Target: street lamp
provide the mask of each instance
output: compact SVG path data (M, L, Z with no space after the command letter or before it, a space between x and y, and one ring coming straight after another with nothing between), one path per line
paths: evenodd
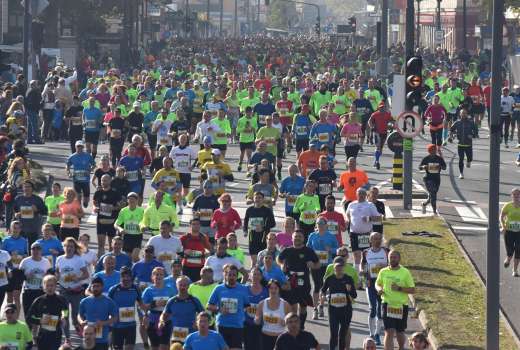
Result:
M417 47L420 47L420 18L421 14L420 5L421 0L416 0L417 4L417 10L416 29L416 43Z
M463 40L463 48L466 49L467 30L467 11L466 0L463 0Z
M437 0L437 8L436 15L437 19L436 20L437 30L441 30L441 1L443 0Z

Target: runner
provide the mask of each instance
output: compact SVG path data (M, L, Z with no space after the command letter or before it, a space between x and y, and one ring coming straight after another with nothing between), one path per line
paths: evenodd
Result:
M147 244L154 247L154 252L156 257L164 266L167 275L170 275L172 273L171 266L172 263L182 251L182 244L179 238L173 235L172 234L172 226L171 221L165 220L160 222L160 234L154 236L150 238Z
M213 272L213 277L216 282L220 283L224 280L225 274L225 266L232 265L236 267L239 272L243 275L243 280L247 279L248 272L243 267L239 260L235 258L227 253L228 245L228 240L224 237L222 237L217 240L216 245L215 254L208 257L205 261L205 267L210 267Z
M363 133L361 124L357 122L356 118L356 114L354 112L350 112L346 117L347 121L341 129L340 135L344 138L344 147L347 160L351 157L357 158L359 152L361 148L363 141Z
M201 224L200 220L196 218L190 220L190 231L180 238L183 249L183 253L182 268L183 274L189 277L191 281L195 282L200 279L201 271L205 263L205 257L209 254L211 247L208 237L200 232Z
M14 217L19 221L21 228L21 235L27 238L29 246L41 236L41 227L42 217L47 214L47 209L42 198L34 193L34 183L30 180L23 181L23 192L14 199Z
M428 121L431 138L431 143L436 146L436 152L442 157L442 152L441 148L443 143L443 136L442 136L444 127L447 121L447 112L443 105L440 102L440 98L438 94L433 97L433 103L425 110L424 117Z
M225 190L226 181L234 182L234 177L229 165L223 161L224 154L223 156L220 150L215 148L211 151L212 161L205 163L201 168L201 174L207 174L209 180L213 185L214 190L216 195L222 195Z
M242 170L242 163L245 155L247 159L247 164L249 164L251 159L252 153L255 147L255 134L258 128L257 121L255 117L253 117L252 108L250 106L245 107L244 116L239 119L236 130L237 134L239 134L240 151L239 164L237 169L240 173Z
M101 179L101 188L94 193L93 200L94 205L93 212L97 214L96 225L98 244L98 256L102 256L105 251L105 242L107 236L108 238L108 245L112 247L112 240L115 235L114 223L117 217L119 209L119 203L121 199L121 195L110 187L111 179L109 175L103 175Z
M247 208L244 219L243 231L246 235L247 233L249 253L251 258L252 266L257 265L257 256L260 251L266 248L266 235L276 224L272 209L268 207L264 206L265 200L264 194L261 192L254 192L254 205Z
M309 235L314 229L316 222L317 216L320 211L319 197L315 193L315 184L313 181L307 180L304 187L304 193L298 196L294 205L293 210L293 214L299 215L298 220L298 226L301 231L304 235L304 240L306 244Z
M267 284L269 292L269 296L260 302L256 310L255 322L258 324L262 324L262 338L261 336L262 349L267 350L273 350L278 337L284 332L285 320L286 315L290 312L290 306L286 301L280 298L281 284L276 280L270 280Z
M332 195L333 191L336 186L336 182L337 176L334 169L329 168L329 163L326 156L322 155L319 159L319 168L313 171L309 174L308 179L312 181L316 184L317 188L317 192L319 200L321 212L325 209L325 198L330 195Z
M95 103L96 101L94 97L90 97L88 100L88 107L83 108L82 114L84 133L85 140L87 153L91 154L93 160L95 159L97 154L97 148L98 146L100 133L102 125L103 113L99 108L95 107Z
M68 176L72 178L75 191L78 193L80 199L82 198L84 208L88 207L90 196L90 173L95 165L93 157L84 151L84 145L83 141L79 140L75 142L76 152L69 156L67 162L66 169Z
M457 147L459 160L458 164L459 168L459 179L464 179L464 157L468 158L467 159L466 167L469 168L471 167L471 163L473 159L473 137L476 132L476 128L475 124L472 120L468 119L468 112L465 108L460 111L460 120L458 120L451 126L450 131L450 141L455 133L458 140L458 145Z
M103 292L102 290L103 295L108 296L108 291L109 293L110 288L120 283L120 272L116 270L116 258L111 255L106 255L99 259L103 266L102 270L98 271L93 275L93 279L97 278L101 278L103 282Z
M197 321L196 323L198 331L190 334L186 339L184 346L184 350L230 350L221 334L209 329L210 324L211 316L208 312L202 312L197 315Z
M42 287L42 281L44 276L52 266L50 261L42 257L42 248L40 244L36 242L31 244L31 255L23 259L20 264L20 270L23 271L25 279L23 287L22 300L23 311L27 321L30 325L29 310L33 300L44 294Z
M20 263L28 254L28 243L27 239L21 236L21 226L20 222L15 220L11 222L10 226L9 235L2 240L2 250L6 251L10 256L10 274L8 275L7 298L7 303L15 303L18 309L20 309L20 294L22 289L22 285L24 281L24 274L20 267Z
M511 191L511 201L507 203L502 207L500 217L501 231L504 236L504 240L505 244L507 257L504 261L504 267L508 268L514 256L512 277L519 277L518 268L520 261L520 243L519 239L520 235L520 188L513 188Z
M351 157L347 159L347 170L341 174L338 189L340 191L344 191L343 207L346 213L348 206L351 202L356 200L357 192L358 189L367 185L368 183L368 177L365 171L357 168L357 163L356 158Z
M441 179L440 174L441 170L446 170L446 164L443 158L436 154L436 147L433 143L427 146L428 155L424 157L419 166L419 169L425 171L424 182L426 188L428 192L428 199L421 204L425 213L427 204L431 204L434 214L437 214L437 193L440 186Z
M305 179L301 176L298 175L298 168L295 164L291 164L288 168L288 176L282 180L279 190L279 198L285 198L285 211L286 217L291 217L295 219L299 219L297 215L293 213L293 208L297 198L303 191L305 183Z
M285 317L285 322L287 329L287 331L279 335L276 340L274 350L297 349L308 350L312 349L319 350L321 349L320 345L312 333L303 330L300 324L300 317L294 312L290 312Z
M393 124L394 120L391 115L390 112L386 111L386 103L383 101L379 102L377 111L372 114L368 122L370 128L375 131L375 138L376 150L374 154L375 159L374 163L374 167L379 170L380 168L380 158L382 154L383 148L387 138L388 133L388 129L393 128ZM377 90L372 91L376 92Z
M403 348L406 339L404 333L407 327L408 311L408 295L415 293L415 286L413 278L410 272L400 264L400 252L393 250L388 253L389 266L380 270L376 282L375 287L382 299L382 314L385 331L384 348L387 350L393 349L394 345L394 338L396 338L400 348Z
M246 287L248 291L249 305L246 310L244 328L244 349L259 350L262 348L262 328L261 324L256 324L255 319L259 304L269 296L267 288L263 285L263 276L261 270L257 267L253 267L250 272L249 283Z
M33 336L27 324L18 320L18 307L14 304L10 303L6 305L4 310L5 314L5 321L0 322L0 344L7 344L3 346L19 349L29 349L33 347Z
M138 201L139 197L137 193L132 192L127 195L128 206L121 209L115 222L114 225L119 235L123 237L123 251L132 257L132 259L135 263L139 258L139 255L142 243L143 235L139 228L139 223L143 220L144 210L142 207L138 207Z
M61 184L55 181L52 185L52 193L44 198L44 202L47 208L48 215L47 218L47 223L51 224L55 233L60 233L60 227L61 219L59 213L59 204L64 201L64 197L61 191Z
M165 221L170 223L174 227L179 227L179 220L174 208L166 204L164 199L167 194L161 191L157 191L154 196L153 200L145 210L143 214L143 218L139 225L142 232L144 233L148 231L153 235L159 234L161 222Z
M58 210L58 216L60 220L60 226L58 231L56 231L59 235L61 241L64 241L68 237L73 237L77 240L79 238L80 228L80 221L84 216L85 214L80 202L77 198L77 194L73 188L67 187L63 191L65 198L59 205Z
M206 180L203 184L203 193L196 197L192 207L192 210L194 217L200 219L201 232L209 237L210 240L214 241L215 232L211 227L211 221L213 214L220 206L218 202L218 197L213 194L213 185L210 181Z
M297 158L299 158L302 152L307 151L309 147L310 131L313 125L311 119L310 113L310 109L309 105L305 104L301 106L301 112L296 114L293 119L292 130L294 134L295 141L297 154Z

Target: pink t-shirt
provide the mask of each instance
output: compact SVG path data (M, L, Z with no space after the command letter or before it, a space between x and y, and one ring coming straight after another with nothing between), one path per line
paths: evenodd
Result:
M235 209L231 208L228 211L224 212L220 209L217 209L214 213L211 222L211 227L216 229L215 239L222 237L226 237L228 233L233 232L239 228L240 228L242 224L241 219L238 213Z
M281 248L291 247L293 245L292 240L292 234L291 234L284 232L279 232L281 233L277 233L276 237L277 241L277 245Z
M341 131L341 136L345 138L344 144L347 145L354 145L359 144L359 138L362 133L362 129L360 124L358 123L351 124L347 123L343 127Z

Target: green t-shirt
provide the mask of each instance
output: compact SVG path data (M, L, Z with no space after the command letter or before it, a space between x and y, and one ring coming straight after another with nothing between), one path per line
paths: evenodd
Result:
M319 117L319 112L322 106L329 103L330 102L332 97L330 91L326 91L324 95L319 91L315 91L317 92L314 92L310 99L311 111L314 116Z
M281 136L279 128L263 126L259 129L256 136L256 141L262 140L266 141L267 145L266 151L270 153L275 157L277 156L277 152L278 142Z
M239 103L240 107L240 111L243 113L245 113L245 108L249 106L250 107L253 109L256 104L259 103L260 103L260 99L257 97L250 98L246 96L245 98L241 99L240 99Z
M293 110L300 106L300 98L301 96L299 92L297 91L295 91L291 93L288 93L288 100L292 102L293 102Z
M451 88L448 89L448 94L451 98L452 110L447 110L450 112L454 112L453 110L457 108L462 101L464 100L464 96L462 90L458 87L453 89Z
M439 91L437 94L439 97L440 104L447 110L445 111L450 111L452 108L452 103L450 94L447 92Z
M378 109L378 106L382 99L382 97L379 91L375 89L369 90L371 89L367 89L366 91L365 89L364 96L367 100L368 99L371 104L374 111Z
M335 105L334 110L332 111L340 116L346 113L347 112L347 108L349 108L352 103L347 97L347 96L343 95L341 96L335 95L332 97L332 101ZM340 103L337 102L339 101Z
M129 99L132 103L136 101L138 93L137 89L131 88L127 90L127 94Z
M257 125L257 121L256 117L247 118L245 115L238 120L237 127L237 132L239 135L239 143L249 143L255 141L255 133L258 127ZM246 124L249 122L249 125Z
M390 289L393 283L394 283L401 287L409 288L416 287L412 276L408 269L401 266L396 271L389 266L380 270L376 282L377 285L383 288L382 301L392 307L401 307L408 304L408 297L407 293L402 292Z
M344 273L352 278L354 282L354 285L356 286L358 285L359 277L358 273L353 266L349 263L345 263L344 266ZM333 275L334 273L334 266L333 264L329 264L326 269L323 279L324 280L329 276Z
M212 122L219 126L219 131L214 133L213 144L220 145L227 144L228 142L228 135L231 134L231 128L230 123L228 119L224 119L222 120L218 118L214 118L213 117Z
M505 204L502 210L502 213L505 214L505 225L506 230L516 232L520 232L520 208L516 208L512 202L508 202L510 203Z
M227 249L227 253L236 259L243 265L244 265L245 259L244 251L238 248L236 249Z
M241 90L237 90L237 93L236 94L239 100L241 100L247 98L248 94L248 89L243 89Z
M50 213L57 211L58 209L59 204L63 202L64 200L64 196L62 195L56 196L50 195L52 196L47 196L44 201L48 211L49 215L47 217L47 222L53 225L59 225L61 221L61 217L52 217L51 218Z
M193 296L199 299L199 300L204 308L206 308L211 295L213 291L217 286L219 284L215 283L211 284L203 286L203 285L196 283L191 283L188 289L188 293Z
M317 213L320 212L320 206L319 199L318 195L314 195L300 194L297 198L293 208L293 213L300 214L300 221L305 224L310 225L315 223L317 218Z
M141 231L139 229L139 224L143 217L144 212L144 208L140 207L136 207L133 211L128 206L123 208L122 208L118 215L117 219L115 223L119 226L123 227L126 233L131 234L141 234Z
M0 322L0 347L5 347L11 350L25 350L27 347L27 343L32 342L32 334L25 322L20 321L16 321L14 324L10 324L5 321L2 322Z

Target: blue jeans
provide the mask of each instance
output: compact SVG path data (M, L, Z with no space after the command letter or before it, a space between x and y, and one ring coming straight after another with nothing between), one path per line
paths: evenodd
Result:
M28 118L28 141L31 142L35 142L39 140L38 125L38 111L31 110L27 110Z
M370 312L370 317L375 319L376 315L378 319L381 319L381 307L382 303L381 298L378 294L376 289L375 286L376 279L371 279L371 283L369 288L368 286L366 289L367 297L369 302Z

